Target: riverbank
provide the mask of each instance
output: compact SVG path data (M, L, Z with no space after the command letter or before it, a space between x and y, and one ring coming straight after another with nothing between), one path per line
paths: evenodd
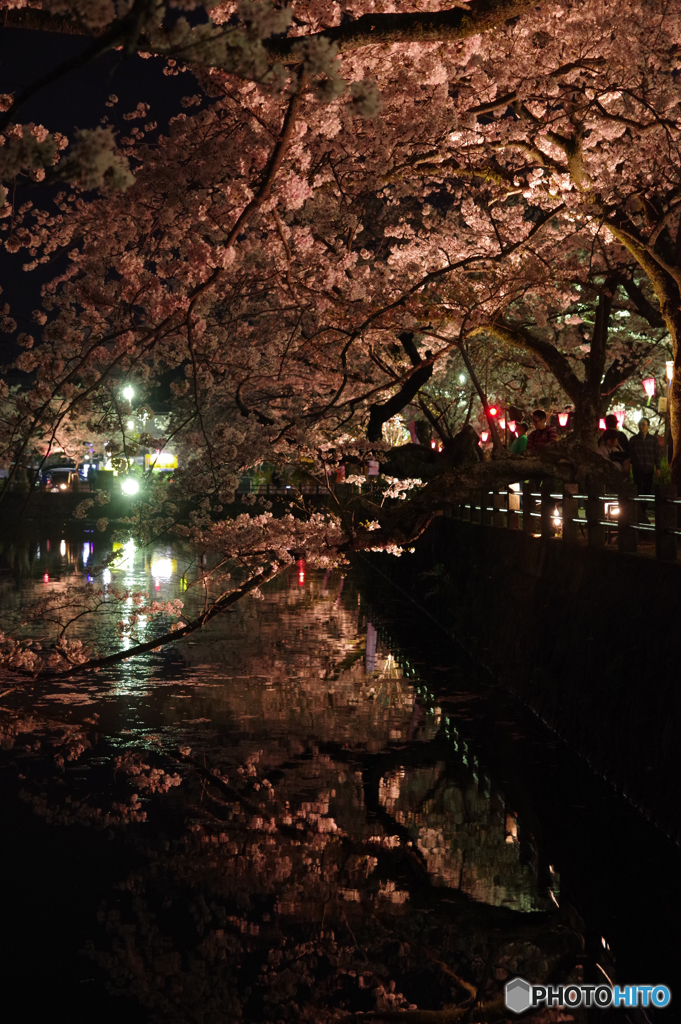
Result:
M583 548L441 517L437 519L418 543L414 554L397 559L381 554L369 556L372 565L404 590L406 597L417 600L496 678L528 704L537 715L673 839L681 841L681 806L676 785L681 767L681 701L677 639L681 626L681 573L678 566L604 549Z

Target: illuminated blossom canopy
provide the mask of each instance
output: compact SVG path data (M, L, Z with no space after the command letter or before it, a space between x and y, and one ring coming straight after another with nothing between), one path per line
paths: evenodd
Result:
M440 508L491 480L517 480L517 464L506 458L465 467L444 448L440 476L405 500L370 514L374 530L365 529L367 506L285 522L266 514L214 524L220 507L233 502L240 473L264 462L284 465L305 459L313 477L325 479L325 466L381 455L382 424L464 365L474 378L483 351L521 368L528 400L541 397L528 379L548 375L577 414L577 445L562 473L591 471L597 421L616 390L648 361L647 374L672 354L671 420L677 478L681 448L680 318L681 288L678 76L681 72L681 0L560 0L538 6L525 0L378 2L371 0L298 0L286 6L258 0L236 2L44 0L38 7L4 0L7 25L90 35L88 61L114 49L162 62L165 75L194 75L182 105L161 133L149 96L121 113L124 132L114 129L112 94L100 128L65 138L21 119L22 102L49 82L4 99L0 174L5 184L2 236L6 250L23 254L29 273L68 255L46 287L32 333L23 332L16 366L31 383L18 395L3 394L2 460L13 467L70 421L107 440L114 458L127 459L132 450L120 426L129 409L118 393L121 379L133 380L143 394L163 375L173 380L172 440L183 451L182 495L196 502L191 535L256 572L273 573L302 549L324 561L352 549L411 543ZM55 201L16 206L9 191L16 179L51 183ZM147 533L172 525L178 506L155 498L144 506ZM11 307L4 308L6 330L14 330ZM147 443L163 444L150 428Z

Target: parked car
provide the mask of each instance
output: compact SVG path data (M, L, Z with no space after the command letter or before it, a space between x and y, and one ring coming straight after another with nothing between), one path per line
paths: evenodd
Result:
M46 491L56 493L75 490L78 489L79 479L79 475L76 466L57 466L48 470L43 476L44 484Z

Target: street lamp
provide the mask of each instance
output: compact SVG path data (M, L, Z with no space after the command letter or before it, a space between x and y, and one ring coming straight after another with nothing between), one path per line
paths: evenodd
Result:
M121 484L121 488L124 494L131 496L135 494L139 491L139 485L138 481L130 477L126 477Z
M134 390L131 385L127 385L122 392L123 396L127 401L131 401L134 396Z

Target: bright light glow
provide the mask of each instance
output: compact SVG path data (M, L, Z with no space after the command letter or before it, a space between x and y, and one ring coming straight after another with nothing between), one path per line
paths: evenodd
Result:
M61 490L65 490L67 489L67 485L64 483L63 483L59 485L59 489Z
M302 587L305 583L305 559L299 559L297 564L298 566L298 585Z
M516 433L517 424L515 420L509 420L508 425L509 431L512 433Z
M129 496L136 494L139 490L139 482L133 478L128 477L123 480L121 486L123 493Z
M558 506L555 506L554 511L552 518L554 526L557 527L561 526L562 518Z
M177 456L166 451L162 452L159 450L153 455L145 455L145 471L152 469L173 469L177 468Z
M643 414L641 410L637 410L632 414L632 418L634 422L638 424L643 416Z
M86 566L90 556L90 542L83 542L82 556L83 566Z
M614 415L616 416L618 429L622 430L623 425L626 413L624 409L615 411Z
M60 554L65 557L66 551L66 544L64 539L62 539L60 543Z
M558 414L558 420L559 424L563 429L567 426L569 418L569 412L562 412Z
M430 443L431 449L435 449L436 447L436 441L432 439Z
M134 421L130 419L127 422L127 428L130 430L134 429Z
M466 376L463 373L459 375L459 382L463 384L466 380Z
M132 400L134 396L134 390L131 385L127 385L122 392L124 398L128 401Z
M45 583L49 583L49 574L47 573L46 572L43 576L43 582Z
M492 417L496 417L498 413L498 411L497 407L493 406L492 406L488 408L488 415Z
M175 566L172 559L165 557L161 558L153 558L151 564L151 573L154 579L159 579L171 580Z
M486 443L489 439L490 433L489 435L489 431L482 431L480 437L481 435L481 439L482 443Z
M604 418L600 418L599 421L599 430L603 430L603 431L607 429L606 425L605 420Z
M611 517L619 515L619 506L615 503L605 502L604 505L606 517Z
M651 397L655 394L655 389L656 383L655 378L648 378L642 381L643 388L648 396Z
M506 426L506 422L505 418L501 418L499 421L499 426L501 430L505 430Z
M673 380L674 368L674 363L671 359L670 361L666 361L666 375L669 381Z

